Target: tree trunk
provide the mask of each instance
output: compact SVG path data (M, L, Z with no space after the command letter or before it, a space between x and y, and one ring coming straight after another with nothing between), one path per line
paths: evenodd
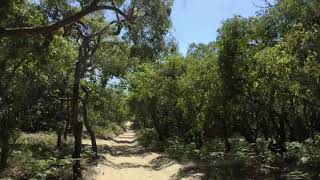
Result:
M57 145L56 145L58 150L61 150L62 148L62 132L61 128L58 128L57 131Z
M82 178L81 166L81 162L78 158L77 161L76 159L73 165L73 180L81 180Z
M157 124L158 120L154 120L155 124L155 127L158 134L158 138L160 142L161 140L161 142L165 140L164 139L159 123L158 122Z
M158 137L159 141L163 142L164 140L164 136L163 136L159 121L155 115L153 111L152 113L152 117L155 128L158 134Z
M9 154L10 146L10 141L9 143L10 135L8 124L8 121L5 119L3 119L1 123L1 129L0 133L1 137L1 147L0 164L0 172L6 167Z
M156 131L157 131L159 141L163 142L164 141L164 137L163 135L161 126L159 120L156 115L156 105L157 99L154 97L150 99L151 103L149 105L149 110L151 113L151 118Z
M74 81L73 89L72 104L72 125L74 140L74 152L72 157L75 158L80 158L81 156L82 136L82 122L80 121L78 117L79 113L79 98L80 92L79 87L80 89L81 71L81 66L82 66L80 61L79 60L76 64L75 70ZM81 179L82 177L80 164L80 160L78 159L74 162L73 169L73 179Z
M278 141L280 152L279 152L282 156L283 154L286 150L285 144L286 140L286 135L285 122L284 118L286 118L286 117L282 115L280 120L279 122L280 126L279 137L279 143Z
M313 108L311 109L310 118L310 137L313 141L315 136L316 123L317 119L315 109Z
M0 173L6 167L9 155L10 147L10 132L9 121L9 117L4 114L8 113L9 112L5 112L0 118L0 146L1 150L0 159ZM4 110L4 105L6 101L6 92L7 88L2 88L0 83L0 111Z
M57 120L57 149L60 150L61 150L62 146L62 138L64 123L66 120L66 114L64 110L64 101L62 100L60 100L59 111L58 110L56 118ZM65 80L63 80L62 85L60 88L60 97L64 98L63 97L65 96L65 90L67 86L67 81Z
M72 125L74 140L75 140L73 158L80 158L81 153L82 139L82 133L83 125L78 116L79 116L79 109L80 87L80 82L84 75L86 70L86 62L90 56L89 54L90 48L90 37L84 37L82 44L79 49L79 57L78 62L77 62L75 67L74 82L73 89L72 102L71 107L72 105ZM76 163L73 167L74 177L77 177L77 179L81 178L81 170L80 163ZM93 53L95 52L91 52L91 56Z
M196 149L201 149L203 145L203 143L202 136L198 134L195 136L195 139Z
M225 148L225 152L228 152L226 153L230 152L231 148L231 147L228 137L228 131L227 126L225 120L223 120L223 124L224 134L224 138Z
M79 115L79 105L80 87L81 73L82 65L80 59L76 64L75 70L74 81L73 89L72 104L72 118L73 134L75 142L74 146L74 150L73 157L76 158L80 158L82 141L82 123L79 119L78 117Z
M88 97L88 93L86 91L84 98L82 100L83 108L83 112L84 124L91 138L92 150L95 154L95 158L96 157L98 156L96 140L95 134L90 124L89 124L87 112Z
M67 136L69 132L70 128L70 122L71 118L70 111L71 113L70 107L70 103L68 100L67 105L66 120L65 126L64 129L64 136L63 134L65 142L67 140Z
M64 139L66 142L67 138L67 137L70 126L69 118L67 118L66 124L65 124L63 136L64 136Z

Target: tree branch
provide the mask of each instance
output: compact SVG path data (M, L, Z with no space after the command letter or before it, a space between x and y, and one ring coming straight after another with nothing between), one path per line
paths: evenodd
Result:
M128 17L123 11L118 8L114 6L104 5L98 5L94 2L89 6L85 9L71 16L50 25L34 27L26 27L10 28L6 28L0 27L0 38L2 37L15 36L34 36L47 34L51 34L57 31L61 28L79 21L80 19L89 14L97 11L104 10L109 10L113 11L122 16L123 16L127 21Z
M273 7L276 5L272 5L268 0L264 0L265 6L260 6L254 3L253 4L255 7L263 9L268 9Z

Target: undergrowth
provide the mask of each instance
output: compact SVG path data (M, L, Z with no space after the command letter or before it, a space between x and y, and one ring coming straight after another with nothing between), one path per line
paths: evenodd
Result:
M268 179L320 179L320 136L318 136L312 141L309 139L301 143L297 142L291 142L286 144L287 148L287 152L282 156L271 152L267 148L269 142L259 138L256 144L250 144L240 137L234 137L230 138L232 148L230 152L225 153L223 140L218 138L214 139L206 140L202 148L196 149L195 143L185 144L182 139L176 138L170 138L163 142L158 142L156 132L152 129L139 130L138 138L141 145L153 151L162 151L171 158L183 163L194 162L199 170L200 171L206 173L206 178L213 179L249 179L253 178Z
M63 143L62 149L59 152L56 147L56 134L53 132L39 132L37 133L22 133L13 147L10 158L9 159L8 166L2 174L0 174L0 178L25 179L72 179L72 167L74 163L72 158L73 148L73 137L69 136ZM124 131L124 128L119 126L116 124L111 124L106 128L99 128L95 127L97 138L102 137L118 135ZM81 166L85 171L95 159L94 154L91 149L91 145L83 145L81 157ZM84 132L84 138L87 138L86 132Z

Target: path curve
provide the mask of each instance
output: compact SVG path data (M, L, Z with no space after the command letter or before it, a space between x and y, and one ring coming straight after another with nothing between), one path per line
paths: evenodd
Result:
M196 180L201 179L201 174L197 173L193 174L185 171L189 167L178 163L160 154L151 152L145 150L142 146L138 145L135 132L129 128L125 133L113 139L107 140L96 140L99 147L99 151L103 153L104 160L101 161L94 169L97 174L93 179L102 180L171 180L180 179L187 180L185 179ZM131 126L128 123L127 126Z

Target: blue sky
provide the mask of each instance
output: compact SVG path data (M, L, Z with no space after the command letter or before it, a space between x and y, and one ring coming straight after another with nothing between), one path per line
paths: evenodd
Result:
M175 0L173 9L171 17L172 18L174 31L173 34L177 41L180 49L180 52L185 55L187 51L188 47L192 42L199 43L207 43L216 39L218 29L221 25L222 21L235 15L240 15L244 17L254 16L257 10L260 10L254 5L259 5L263 4L263 0Z

